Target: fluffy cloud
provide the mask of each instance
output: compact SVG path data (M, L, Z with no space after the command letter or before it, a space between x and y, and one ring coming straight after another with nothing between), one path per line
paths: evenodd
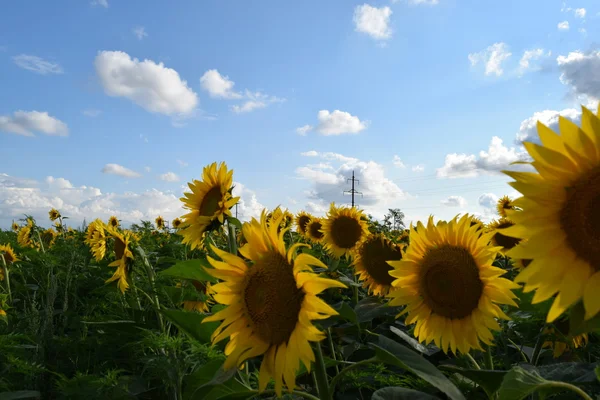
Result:
M495 209L498 200L498 196L492 193L483 193L478 199L478 204L482 207L488 209Z
M228 78L230 77L221 75L215 68L210 70L206 71L200 79L200 83L202 88L209 93L210 96L215 98L232 99L239 99L243 97L240 93L235 92L233 89L235 83Z
M586 14L587 13L585 8L578 8L574 10L575 16L579 18L585 18Z
M398 155L394 155L393 158L393 162L394 166L398 167L399 168L406 168L406 166L404 163Z
M140 40L144 39L143 38L148 36L147 32L146 32L144 27L140 26L132 29L132 33Z
M422 164L421 164L414 166L411 168L413 172L423 172L425 168L426 167Z
M539 49L525 50L519 62L519 67L518 71L520 75L528 71L538 69L538 67L532 65L532 61L537 60L545 56L550 56L552 52L548 51L546 54L542 48L537 48Z
M559 116L562 116L571 120L577 123L579 123L582 111L570 108L559 111L551 110L546 110L535 112L532 116L521 122L519 131L516 135L516 143L520 144L525 141L540 143L539 137L537 133L537 122L539 121L556 132L558 132Z
M579 51L570 52L567 56L558 56L557 61L561 74L560 79L563 84L570 86L575 95L590 97L594 99L600 99L600 49L586 53Z
M0 116L0 131L17 134L25 136L34 136L34 132L40 132L47 135L56 136L68 136L69 131L67 125L63 122L54 117L50 116L47 112L31 111L30 112L20 110L13 113L13 116Z
M320 154L316 151L312 150L310 151L299 153L303 156L310 157L316 157Z
M100 51L95 60L96 72L105 91L109 96L128 98L138 105L149 111L168 115L187 114L192 113L198 104L197 94L187 86L187 82L181 79L177 71L165 67L162 62L158 64L150 60L140 61L136 58L131 58L127 53L120 51Z
M467 203L466 199L461 196L450 196L444 200L440 201L444 206L451 207L464 207L468 204Z
M238 219L245 221L248 221L252 218L260 218L261 212L266 207L257 200L256 193L238 182L234 182L234 187L232 193L234 197L240 196L237 207ZM235 205L231 212L235 217Z
M116 175L129 178L138 178L142 175L118 164L110 163L104 166L101 171L103 173Z
M296 133L302 136L305 136L308 132L312 130L313 128L312 126L307 124L308 125L301 126L303 127L296 128Z
M506 169L513 161L522 161L528 159L527 153L523 150L519 150L513 147L509 148L504 145L502 139L494 135L487 151L480 151L478 156L471 154L472 155L454 153L446 155L444 166L436 170L437 178L456 178L475 177L484 174L499 174L501 169Z
M368 127L368 122L362 121L356 116L351 115L350 113L338 110L331 112L327 110L320 110L317 115L318 123L314 129L321 134L325 136L347 134L355 134L360 132ZM303 127L297 129L306 129L305 133L313 129L310 125L306 125Z
M383 166L373 161L362 161L352 157L348 157L341 154L329 152L324 153L310 152L310 156L319 158L324 161L316 165L310 164L296 168L296 175L301 179L306 179L313 184L306 194L310 202L306 206L309 211L323 210L332 201L341 204L350 203L350 196L342 194L350 188L348 180L354 171L355 178L359 181L355 189L363 193L356 198L356 202L364 209L377 217L382 216L387 208L397 205L398 201L408 198L408 194L403 191L391 180L386 177Z
M285 99L274 96L267 95L263 93L259 92L252 92L246 89L245 95L246 101L241 105L235 105L231 106L231 110L236 113L245 113L253 111L257 109L265 108L270 104L284 102Z
M392 31L389 26L392 10L387 6L379 8L371 6L367 4L363 4L355 7L353 19L356 31L367 34L373 38L379 40L389 39L392 35Z
M504 72L501 64L510 58L512 54L509 50L508 45L502 42L498 42L491 45L481 52L468 54L468 58L472 66L478 65L480 63L485 65L485 75L492 75L501 76Z
M570 26L568 21L563 21L558 23L557 28L564 31L569 30Z
M177 182L180 180L179 176L172 172L166 172L166 173L159 175L159 179L164 181L171 182Z
M12 57L15 64L22 68L42 75L53 74L61 74L64 72L62 68L59 64L50 62L43 59L37 56L23 54Z

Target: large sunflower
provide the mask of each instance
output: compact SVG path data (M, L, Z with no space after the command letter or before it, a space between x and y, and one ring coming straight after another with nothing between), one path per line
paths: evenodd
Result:
M111 216L108 221L108 225L114 228L118 227L121 224L116 216Z
M507 218L500 218L499 220L495 220L489 223L487 227L488 232L492 232L494 233L491 239L492 245L496 246L501 248L500 253L504 255L510 250L516 246L520 243L521 239L504 234L508 231L505 230L515 225L513 221Z
M327 218L322 221L323 242L327 250L336 257L341 257L347 254L365 237L369 234L368 223L363 213L355 208L345 207L337 207L331 202L330 209L327 214Z
M104 224L102 220L98 219L97 219L93 221L87 226L86 233L86 238L83 242L91 246L91 241L94 237L94 232L98 230L100 230L104 232L104 230L107 226Z
M58 235L58 232L53 229L54 228L50 228L45 230L44 230L40 236L43 244L46 249L52 247L55 242Z
M600 312L600 232L598 225L600 217L600 107L597 116L583 106L581 129L563 117L559 118L560 136L538 121L538 132L542 145L524 142L525 147L533 159L531 164L538 172L504 171L515 180L509 184L524 195L513 202L522 211L509 213L515 224L507 232L526 241L507 254L513 258L534 260L514 280L525 283L524 292L537 291L532 302L537 303L556 296L547 316L547 321L552 322L574 304L583 299L586 320Z
M179 218L174 218L172 222L172 227L175 229L179 229L182 223L182 220Z
M512 210L515 208L513 204L513 200L509 197L505 195L498 200L497 203L496 207L498 215L503 218L507 217L507 212L508 210Z
M55 221L55 220L60 218L61 216L60 212L57 210L53 208L49 211L49 218L51 221Z
M472 348L481 349L480 340L489 345L494 337L489 329L501 330L495 318L509 319L497 304L506 304L517 306L513 299L517 297L510 291L520 286L502 277L505 270L492 266L499 248L489 246L491 232L480 236L476 226L470 226L471 218L467 214L459 219L455 218L444 225L439 223L435 226L431 216L426 227L419 222L410 234L411 243L400 261L389 261L395 269L389 273L396 278L392 284L393 289L388 296L391 297L390 304L394 306L406 305L404 312L407 312L406 323L411 324L416 322L415 335L419 340L428 343L432 341L446 353L450 348L455 355L458 350L465 354Z
M164 229L165 225L165 222L163 217L162 216L158 216L155 220L155 222L157 229L161 230Z
M201 245L204 233L206 230L210 229L213 224L218 223L223 224L225 216L231 216L230 208L234 206L240 198L231 196L233 181L233 170L228 171L226 165L223 161L217 170L217 164L216 162L204 168L202 181L195 180L188 185L192 191L191 193L183 193L185 197L181 198L185 208L191 211L182 217L184 221L184 228L179 232L183 237L182 243L189 243L193 250Z
M369 288L369 292L375 295L387 295L391 289L391 285L394 279L388 272L394 268L386 261L396 261L402 259L402 252L400 247L381 234L375 234L362 241L355 249L353 265L356 273L363 282L363 286Z
M316 243L320 243L323 239L324 236L322 230L322 218L315 217L311 217L311 218L307 224L306 229L306 235L312 242Z
M37 248L39 245L34 239L34 228L32 224L28 222L25 226L21 227L17 235L17 241L20 246L25 247Z
M253 264L248 266L245 260L212 246L213 251L224 261L217 261L209 257L209 261L214 268L206 271L224 282L213 285L214 300L228 307L203 321L224 321L211 337L214 344L230 336L225 352L228 357L224 365L225 369L236 367L249 358L264 355L259 372L259 390L263 391L272 376L275 381L275 390L280 396L284 380L289 391L294 390L296 374L300 360L310 372L311 363L315 358L309 343L323 340L326 336L312 324L312 320L324 319L338 313L316 295L327 289L335 287L346 287L342 283L317 276L313 271L313 266L326 267L321 261L305 253L296 255L296 249L303 244L296 244L286 251L283 236L286 230L276 231L281 221L268 225L264 211L259 222L255 219L243 225L243 233L248 242L239 252Z
M297 232L304 236L307 236L307 226L312 217L310 214L304 211L300 211L297 215L295 219L295 221L297 228Z
M116 260L109 265L109 267L117 267L117 269L111 278L105 281L108 283L118 280L118 286L122 293L125 293L129 285L127 281L128 273L127 264L129 259L133 260L134 256L129 248L130 242L130 234L126 231L122 233L113 228L109 227L108 231L110 235L114 240L114 249Z
M0 254L4 259L4 263L0 263L0 281L3 281L5 277L4 266L8 267L10 265L18 261L16 254L9 243L5 245L0 245Z

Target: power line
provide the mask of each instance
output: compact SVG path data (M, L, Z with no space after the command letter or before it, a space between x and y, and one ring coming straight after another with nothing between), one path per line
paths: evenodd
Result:
M359 184L359 180L355 179L354 173L354 169L352 173L352 178L348 178L347 181L351 181L352 183L351 190L349 191L344 191L343 194L350 193L351 195L351 200L353 209L355 205L354 195L356 194L360 194L362 198L363 194L362 193L355 190L355 182Z

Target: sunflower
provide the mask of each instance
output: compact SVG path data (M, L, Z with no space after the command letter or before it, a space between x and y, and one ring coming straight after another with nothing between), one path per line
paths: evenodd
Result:
M183 237L183 244L189 243L192 249L199 247L202 242L204 232L224 223L224 216L231 216L230 208L234 206L238 201L240 197L232 197L233 171L228 171L226 165L223 161L217 170L217 163L215 162L203 169L203 181L195 180L188 185L192 191L191 193L183 193L185 197L181 198L185 208L190 209L189 213L183 216L183 228L180 233Z
M102 230L103 232L106 227L102 220L98 219L97 219L93 221L87 226L86 233L86 238L83 242L91 246L90 242L94 237L94 232L98 230Z
M49 211L49 219L52 221L54 221L60 218L61 216L60 212L57 210L53 208Z
M491 240L493 245L501 248L500 253L506 256L506 252L518 245L520 242L522 240L508 235L506 229L511 227L516 224L508 218L501 218L501 219L492 221L487 228L488 232L495 232Z
M516 225L508 229L510 234L528 241L510 251L508 255L516 259L532 259L531 264L516 276L515 281L525 283L524 292L537 291L532 302L538 303L556 296L547 316L547 322L552 322L574 304L583 299L586 321L600 312L600 231L597 223L600 219L600 109L597 116L582 106L581 128L563 117L559 118L560 136L538 121L538 132L542 145L526 142L524 146L533 159L531 163L537 172L504 171L515 180L509 184L524 195L513 202L521 211L510 214Z
M375 295L387 295L391 289L391 285L394 279L388 272L394 268L386 261L396 261L402 259L402 252L399 246L391 241L381 234L375 234L362 241L355 249L353 265L356 273L363 282L363 286L368 288L369 292Z
M304 236L307 236L307 226L312 217L310 214L304 211L302 211L297 214L295 221L297 228L297 232Z
M155 222L157 229L161 230L165 228L165 222L163 217L162 216L158 216L155 220Z
M58 235L58 232L53 229L54 228L50 228L45 230L44 230L40 236L45 248L49 248L52 247L55 242Z
M471 219L470 226L477 226L477 230L484 230L485 226L485 225L482 220L474 216L470 216Z
M182 223L182 220L179 218L174 218L172 222L172 225L174 229L179 229Z
M20 227L19 226L16 222L13 222L11 226L12 230L15 232L17 232L18 231Z
M7 267L15 262L19 261L15 253L9 243L5 245L0 245L0 255L4 258L4 263L0 263L0 281L3 281L5 276L4 267Z
M34 228L32 224L28 223L26 226L21 227L17 235L17 240L19 245L23 247L27 247L36 248L40 245L35 241L33 237L34 233Z
M96 261L101 261L105 256L107 247L107 238L105 232L104 226L99 226L93 231L91 239L88 242L92 253Z
M327 214L327 218L322 221L323 242L327 250L333 255L338 258L350 253L351 250L365 237L369 234L368 227L368 223L363 213L355 208L343 207L337 207L331 202L330 209Z
M115 216L111 216L108 221L108 225L114 228L119 227L120 223L117 217Z
M306 226L306 235L312 242L317 243L321 242L323 238L322 227L322 219L317 217L311 217Z
M114 240L114 249L116 260L107 266L112 267L117 267L117 269L111 278L107 279L106 283L112 282L118 279L118 286L122 293L125 293L129 285L127 281L127 277L128 273L127 266L128 259L134 259L133 254L129 248L130 240L129 232L124 232L122 233L113 228L109 227L108 232Z
M195 311L203 313L209 312L210 306L213 302L210 296L215 292L213 292L211 284L207 282L192 281L193 285L196 289L205 298L202 300L183 300L183 306L184 310L189 311Z
M496 205L497 212L500 217L507 217L507 210L512 210L514 209L513 200L509 197L505 195L497 201L497 207Z
M290 393L294 388L300 360L309 372L315 358L309 343L323 340L326 336L312 324L312 320L325 319L338 313L316 295L327 289L335 287L346 287L342 283L317 276L313 271L313 266L326 267L321 261L305 253L296 254L296 249L303 244L295 244L286 251L284 239L286 228L277 233L280 219L268 226L264 210L259 221L253 218L251 222L243 225L243 233L248 242L239 252L252 263L249 267L243 259L212 246L213 251L224 261L218 261L207 257L214 269L206 270L215 277L224 281L213 286L215 301L228 306L202 322L223 321L211 337L214 344L230 336L225 352L227 359L223 368L237 367L249 358L264 355L259 372L259 391L263 391L272 376L275 381L275 390L280 397L284 381Z
M428 344L432 341L446 353L450 348L455 355L458 350L465 354L472 348L481 349L480 340L490 346L493 336L489 329L501 330L495 318L509 319L497 304L517 305L513 299L517 297L511 290L520 286L500 276L507 272L502 269L492 266L499 248L489 246L491 233L479 235L476 226L470 226L471 219L467 214L459 219L455 218L444 225L439 223L435 226L431 216L426 227L419 221L416 229L411 227L411 242L401 260L388 262L395 269L389 273L396 278L392 283L393 289L388 295L391 299L389 304L393 306L407 305L403 313L408 313L405 323L410 324L417 322L414 334L419 340Z
M272 223L279 223L278 228L279 230L290 227L294 220L294 216L288 210L284 210L278 205L272 212L267 214L266 221L267 219L267 225L270 225Z
M547 336L549 340L546 340L542 345L543 348L553 348L553 357L556 358L560 357L568 348L578 348L585 347L588 342L588 334L582 334L574 337L570 340L568 340L567 335L569 328L569 320L562 320L557 322L556 322L551 326L544 329L543 334Z

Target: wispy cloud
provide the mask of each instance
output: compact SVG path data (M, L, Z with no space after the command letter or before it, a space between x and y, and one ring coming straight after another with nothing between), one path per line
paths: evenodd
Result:
M101 171L106 174L118 175L118 176L130 178L138 178L142 175L132 170L118 164L110 163L104 166Z
M61 66L57 63L50 62L43 59L37 56L22 54L12 57L15 64L22 68L42 75L53 74L61 74L64 72Z

